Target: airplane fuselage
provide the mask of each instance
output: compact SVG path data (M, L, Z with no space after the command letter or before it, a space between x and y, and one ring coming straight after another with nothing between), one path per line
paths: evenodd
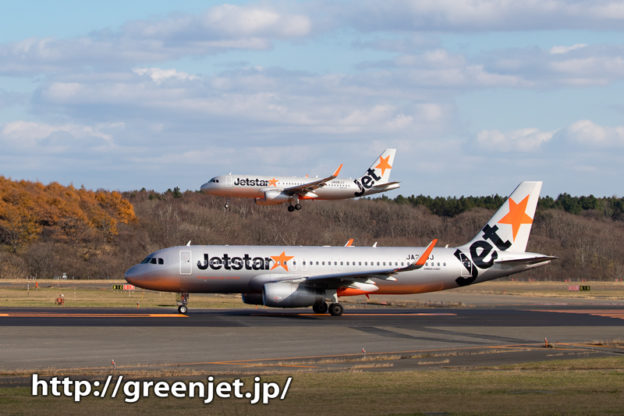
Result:
M172 247L156 251L148 256L148 261L134 266L126 272L126 279L137 286L149 289L178 292L233 293L260 293L266 282L303 279L308 276L342 274L403 268L417 260L424 251L424 247L329 247L307 246L302 247L284 246L219 246L184 246ZM460 257L456 255L457 248L436 248L431 253L424 266L420 269L401 272L397 279L390 280L382 276L368 279L375 286L374 290L344 291L340 295L359 294L405 294L435 291L462 286L462 280L468 280L472 283L493 279L528 269L524 264L513 267L496 265L482 272L477 279L471 280L469 269L464 266ZM155 264L149 262L156 258Z
M311 178L307 177L284 176L274 177L254 175L237 175L231 174L218 176L202 186L203 191L212 195L230 197L264 198L267 192L278 192L285 188L302 185L310 182ZM374 188L375 182L373 180L358 178L360 179L332 179L314 191L301 195L299 199L337 200L375 194L398 188L400 184L393 184L383 188Z
M237 198L254 198L257 205L274 205L287 204L290 212L302 209L301 200L333 200L346 199L384 192L400 188L399 182L389 182L396 149L388 148L378 157L362 176L356 179L338 179L342 164L329 176L320 178L285 176L234 175L230 174L213 177L199 188L205 193L218 196Z

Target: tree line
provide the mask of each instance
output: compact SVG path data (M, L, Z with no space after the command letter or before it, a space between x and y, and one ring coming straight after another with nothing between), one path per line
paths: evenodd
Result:
M483 196L435 197L422 195L405 197L400 195L391 200L398 204L409 204L413 206L423 206L435 215L446 217L453 217L474 208L497 209L507 198L499 195ZM613 197L573 196L567 193L562 193L556 199L549 196L540 197L538 207L543 210L550 209L560 210L577 215L590 211L600 214L606 218L610 218L614 220L624 220L624 198Z

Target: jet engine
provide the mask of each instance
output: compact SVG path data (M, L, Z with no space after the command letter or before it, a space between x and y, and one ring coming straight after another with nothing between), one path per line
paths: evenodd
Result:
M258 305L263 305L263 297L262 293L242 293L242 301L247 304Z
M264 192L264 197L255 199L255 203L258 205L276 205L284 203L290 200L292 196L287 194L282 191L278 190L269 190Z
M271 282L264 285L262 294L263 298L263 302L265 306L276 307L301 307L310 306L319 301L324 301L324 291L303 286L298 283L282 282Z

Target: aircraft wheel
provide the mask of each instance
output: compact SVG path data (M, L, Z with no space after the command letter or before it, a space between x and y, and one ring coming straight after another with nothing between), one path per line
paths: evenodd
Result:
M340 316L343 314L343 310L344 310L342 305L338 303L333 303L329 305L329 311L330 315L335 316Z
M324 302L318 302L313 305L313 311L316 313L323 314L327 312L328 308L327 304Z
M188 310L187 306L185 305L180 305L178 308L178 312L181 314L187 314Z
M291 205L288 206L288 211L291 212L293 212L295 209L295 207Z
M293 207L297 210L299 210L303 207L299 204L297 204Z

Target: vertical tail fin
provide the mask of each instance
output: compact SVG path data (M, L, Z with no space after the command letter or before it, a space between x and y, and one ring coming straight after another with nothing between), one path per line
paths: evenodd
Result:
M504 250L511 253L520 253L525 252L542 185L542 181L525 181L519 185L489 221L482 231L475 236L467 246L471 246L474 243L480 240L490 240L500 249Z
M367 171L367 173L374 172L376 176L381 179L376 180L376 184L383 184L388 182L389 180L392 168L393 168L396 149L392 148L388 148L384 150L384 151L372 164Z

